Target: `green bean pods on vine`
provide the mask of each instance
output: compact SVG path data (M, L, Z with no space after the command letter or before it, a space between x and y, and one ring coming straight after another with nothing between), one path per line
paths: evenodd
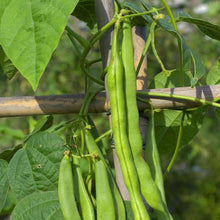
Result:
M72 171L71 160L70 162L69 152L66 152L60 164L59 176L58 191L59 199L61 207L62 212L65 219L66 220L71 220L75 219L77 220L81 220L81 218L77 208L74 192L73 176Z
M126 111L127 129L127 133L133 156L135 165L137 170L138 177L140 182L141 191L145 199L150 206L160 212L163 219L169 219L169 213L164 206L158 189L153 179L152 180L151 172L148 165L145 161L142 155L143 147L143 143L139 127L139 113L137 105L136 96L136 76L134 63L133 46L131 24L130 18L125 18L123 22L122 39L122 57L125 74L125 90L124 88L125 96Z
M107 77L107 83L109 94L111 108L112 122L112 126L115 144L116 152L118 156L120 163L125 183L128 189L135 218L140 220L143 219L150 219L146 209L141 197L140 188L137 172L134 162L129 142L127 135L126 120L124 117L126 116L126 111L124 89L124 72L122 60L119 49L120 20L117 20L115 24L112 43L111 54L111 58L108 70Z

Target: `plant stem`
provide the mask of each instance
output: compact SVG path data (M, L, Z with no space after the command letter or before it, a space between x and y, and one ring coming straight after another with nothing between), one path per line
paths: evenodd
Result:
M68 34L69 35L73 37L79 42L81 46L85 48L86 47L88 46L88 41L85 40L87 39L85 39L81 36L79 35L70 28L71 27L66 26L65 28Z
M141 91L137 91L138 96L139 95L143 95L159 98L163 97L164 98L182 99L185 100L197 102L202 104L203 105L208 105L216 107L219 107L220 109L220 104L215 102L202 99L188 96L181 95L169 94L163 93L149 92ZM138 99L141 100L141 98ZM142 100L143 102L143 99ZM146 101L147 103L147 100Z
M100 141L101 139L111 134L112 133L112 129L109 130L103 134L101 135L97 138L95 140L96 143Z
M102 80L98 79L97 78L93 76L88 73L85 67L86 60L86 56L87 56L90 50L93 46L107 30L116 22L117 18L115 17L113 17L113 19L99 30L89 41L88 45L84 50L82 56L80 60L80 66L83 72L92 80L97 83L101 85L104 85L104 82Z
M158 8L160 9L153 8L152 10L140 13L132 14L128 15L124 15L123 18L127 18L139 16L150 14L151 14L164 9L164 7L162 8Z
M136 74L137 76L139 72L142 64L147 52L151 42L151 34L149 34L149 35L146 42L144 49L139 62L136 70Z
M102 61L102 60L101 56L100 58L97 58L93 60L88 60L87 62L87 66L90 66L94 64Z
M180 68L180 84L183 88L184 84L184 78L183 61L183 52L181 40L178 38L177 37L179 52ZM175 30L178 31L177 25L175 19L171 10L166 1L167 0L161 0L161 1L163 4L168 13L171 20L171 22Z
M183 113L180 126L179 128L178 139L177 137L177 142L176 146L175 151L169 164L164 174L164 178L165 178L171 169L173 165L179 151L180 146L182 137L183 129L183 125L185 113L184 111Z
M180 86L183 87L184 85L184 77L183 62L183 50L181 40L178 38L177 37L179 52L179 57L180 71Z
M163 71L166 72L166 69L163 64L157 52L155 45L155 41L154 36L155 28L157 24L155 21L151 24L150 30L151 40L151 44L154 55L159 63Z
M161 0L161 1L163 4L168 13L171 20L173 26L175 30L179 30L177 28L176 22L171 10L166 1L167 0Z
M67 35L75 48L77 53L78 53L78 56L80 56L81 52L78 45L77 44L75 39L67 32Z

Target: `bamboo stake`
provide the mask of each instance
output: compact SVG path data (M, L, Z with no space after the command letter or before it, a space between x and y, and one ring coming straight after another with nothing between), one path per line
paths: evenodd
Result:
M82 104L84 98L84 94L79 94L75 95L62 95L40 96L31 96L9 97L0 97L0 117L9 117L20 116L39 115L62 114L79 113L80 108ZM177 95L182 95L197 98L203 99L208 101L212 101L220 96L220 85L213 85L209 86L198 86L193 88L189 87L183 87L168 89L169 88L157 89L145 90L146 92L163 93ZM145 99L151 100L152 104L155 109L184 109L196 107L200 105L198 102L169 98L146 96L145 95ZM95 96L89 107L89 113L101 113L105 112L108 108L106 102L106 94L103 92ZM138 102L138 106L140 111L150 108L147 104Z

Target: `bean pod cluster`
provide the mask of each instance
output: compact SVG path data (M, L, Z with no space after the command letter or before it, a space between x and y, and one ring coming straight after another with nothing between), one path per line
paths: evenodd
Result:
M130 18L126 16L125 10L122 11L114 17L115 21L112 42L110 62L107 71L107 84L109 95L111 111L112 129L116 152L120 163L124 181L129 193L134 220L149 220L151 219L146 207L146 203L153 209L154 215L159 220L172 220L172 217L167 207L166 202L163 183L163 176L161 170L159 156L155 140L153 108L151 112L151 118L147 135L147 146L145 150L145 157L143 157L143 143L139 127L139 115L136 97L136 75L134 61L132 35L132 26ZM99 135L95 126L91 118L88 114L81 114L78 124L72 126L72 130L68 139L67 144L69 151L66 151L60 165L58 192L62 212L65 220L81 219L90 220L127 220L125 204L118 189L113 172L102 143L97 141ZM88 174L83 173L82 164L85 159L88 169ZM82 106L88 106L89 102ZM85 107L82 112L86 112Z
M163 187L163 180L159 162L159 156L154 147L154 154L150 154L151 148L145 152L150 152L147 157L150 164L150 166L142 156L142 139L139 128L139 115L136 98L136 76L134 64L131 22L128 18L119 18L116 22L113 35L111 55L111 59L108 71L107 80L111 109L113 134L116 150L120 163L125 183L128 189L135 218L136 219L149 219L149 216L144 205L141 195L142 195L146 201L155 211L158 219L172 219L167 207ZM152 179L152 171L156 168L156 178ZM120 38L122 42L120 46Z

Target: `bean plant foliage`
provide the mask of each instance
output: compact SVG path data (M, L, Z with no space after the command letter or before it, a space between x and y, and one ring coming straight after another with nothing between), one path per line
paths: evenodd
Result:
M146 26L149 31L146 45L143 49L143 58L151 45L152 51L151 56L155 56L161 68L161 72L156 74L148 85L150 89L219 84L220 80L220 61L216 57L216 62L208 73L199 55L193 49L188 46L187 41L178 29L178 22L185 22L193 25L210 38L220 41L220 26L207 21L195 18L183 11L173 14L165 0L161 0L159 5L152 5L151 1L143 0L131 1L133 0L114 1L115 14L111 21L98 31L95 13L95 4L93 0L0 0L0 74L5 74L10 80L19 72L30 84L35 91L38 87L39 81L47 66L54 51L58 45L63 32L66 32L73 45L80 44L82 51L80 63L82 71L85 75L85 99L78 116L69 121L63 122L59 125L53 123L53 116L44 116L37 123L31 133L23 137L22 142L18 145L0 152L0 215L10 214L12 220L47 219L55 220L70 219L71 215L84 219L164 219L172 219L175 210L171 210L166 201L163 183L163 173L161 169L159 156L169 153L173 154L170 164L165 172L165 177L171 168L179 149L190 142L200 129L208 104L220 108L217 102L205 102L200 99L194 99L202 105L196 108L184 110L154 109L147 97L148 93L134 94L139 101L146 102L152 107L145 111L150 123L147 133L146 148L147 155L137 157L136 152L139 146L141 150L143 145L138 139L140 131L138 129L130 134L129 108L126 104L130 98L126 96L124 81L119 81L117 74L125 72L126 68L119 69L120 64L125 65L123 56L126 52L123 48L123 41L127 32L123 28L127 18L132 26L141 25ZM115 135L115 146L120 162L125 182L131 197L131 201L123 201L117 186L110 156L111 148L102 141L102 137L108 136L112 131L108 131L102 135L99 134L92 118L88 113L88 106L95 95L99 92L104 90L104 75L106 71L112 78L108 82L112 112L113 122L113 135ZM111 61L108 68L98 75L90 71L90 66L102 59L89 60L87 55L103 35L112 26L114 30ZM157 51L155 31L166 32L168 37L173 39L176 43L180 61L171 69L167 69L165 65L161 60ZM76 33L73 28L68 25L68 19L73 16L85 22L92 32L92 36L88 41ZM66 183L61 172L60 163L66 172L70 168L71 172L67 174L73 182ZM138 201L141 194L152 209L150 212ZM122 111L126 112L120 125L120 117L114 121ZM68 196L67 188L73 184L73 194ZM133 133L138 135L136 143L132 139ZM138 66L132 73L138 74ZM119 97L126 99L123 103ZM134 63L131 56L130 62ZM122 48L119 47L122 40ZM156 97L161 95L154 93ZM136 99L133 105L137 105ZM66 207L75 207L70 209Z

